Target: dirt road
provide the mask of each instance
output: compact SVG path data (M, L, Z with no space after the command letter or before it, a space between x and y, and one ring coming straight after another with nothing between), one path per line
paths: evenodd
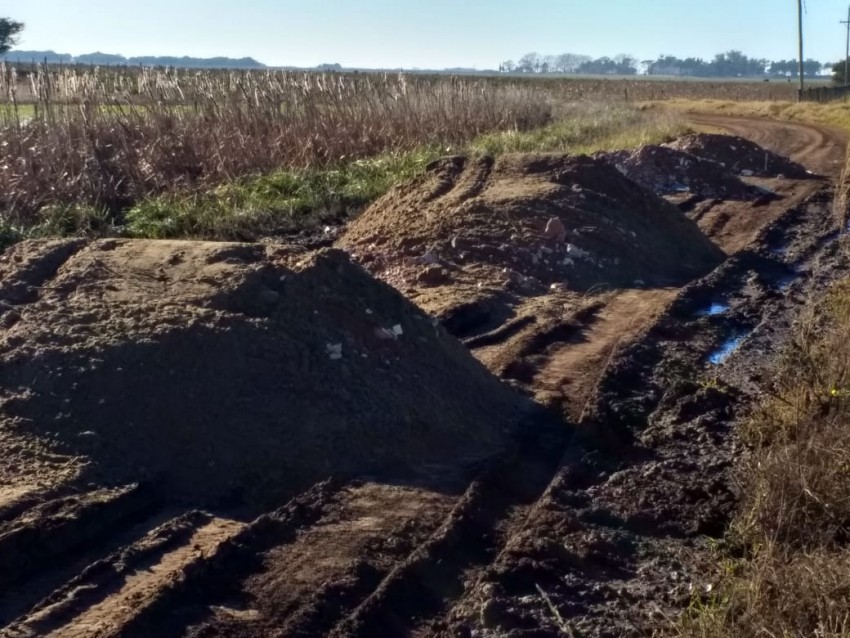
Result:
M717 269L683 287L630 288L597 295L578 313L541 319L540 305L519 310L531 319L470 342L473 352L493 370L552 407L551 415L500 457L453 473L437 465L354 479L339 477L314 486L280 508L264 514L223 506L202 511L177 507L144 485L60 494L35 485L10 492L0 509L0 636L374 637L411 636L640 636L689 603L694 592L711 585L689 563L688 554L722 532L735 501L730 476L737 452L734 429L736 415L758 397L759 385L803 299L850 271L832 206L847 139L843 134L813 126L695 115L693 123L750 138L824 176L821 180L764 180L780 197L764 205L720 202L688 213L728 256Z

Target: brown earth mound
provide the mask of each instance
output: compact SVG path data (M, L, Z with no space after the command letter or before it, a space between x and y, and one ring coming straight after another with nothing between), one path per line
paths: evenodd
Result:
M0 431L16 440L14 453L5 449L3 473L32 471L26 451L47 448L86 465L82 479L99 484L152 480L177 496L207 499L242 496L255 500L281 496L334 473L362 472L408 462L459 462L491 453L503 444L524 408L520 399L491 375L422 311L334 250L303 256L257 245L166 241L106 240L94 242L27 242L14 247L0 259L3 334L0 340Z
M554 286L583 291L600 285L616 287L681 282L706 272L722 260L722 253L677 208L625 177L607 162L585 156L545 155L511 155L498 158L449 157L432 164L423 176L397 188L374 204L351 224L338 243L374 272L403 290L407 285L439 286L451 281L535 292Z
M724 200L754 200L764 196L764 192L760 189L745 183L722 166L716 162L700 158L680 150L663 146L647 145L632 152L622 151L598 155L600 158L611 163L627 177L658 194L663 195L690 193L699 197Z
M801 165L794 162L787 158L772 152L749 140L735 136L699 133L685 136L665 146L688 153L698 157L719 163L733 173L744 176L771 177L781 176L794 179L806 179L812 175Z

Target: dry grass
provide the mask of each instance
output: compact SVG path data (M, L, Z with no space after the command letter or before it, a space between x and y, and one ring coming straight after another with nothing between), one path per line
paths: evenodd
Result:
M561 102L568 84L543 81L382 75L297 74L284 72L216 72L42 68L24 78L1 66L0 132L6 141L0 148L0 246L30 236L93 234L250 240L265 236L315 231L318 227L346 219L397 183L418 174L430 160L450 152L499 153L522 150L579 152L628 147L665 140L682 130L679 120L666 114L622 103Z
M426 143L450 147L495 130L524 130L544 125L551 120L550 100L540 86L523 83L493 84L472 79L412 80L405 76L295 74L284 72L201 73L184 71L148 71L125 76L111 72L43 68L28 77L26 96L32 103L21 105L22 84L12 69L0 68L0 92L9 106L0 110L0 206L8 220L28 222L45 206L74 203L119 211L149 195L166 192L197 191L245 176L281 168L311 169L384 153L412 150Z
M740 116L759 117L791 121L818 123L850 130L850 103L842 102L834 102L826 104L807 102L802 103L788 100L774 101L734 101L702 98L700 99L673 99L657 105L666 108L673 108L686 113L707 113Z
M773 394L742 430L745 440L751 444L752 454L743 467L741 477L742 507L729 535L729 552L721 561L720 587L712 599L698 601L677 630L678 635L708 638L757 636L792 637L800 636L843 637L850 635L850 282L837 286L823 302L811 305L799 323L787 352Z

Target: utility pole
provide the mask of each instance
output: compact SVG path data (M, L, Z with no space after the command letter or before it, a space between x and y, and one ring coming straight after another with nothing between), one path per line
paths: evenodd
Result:
M799 93L799 100L803 101L804 81L804 66L803 25L803 0L798 0L798 18L799 40L799 80L800 84Z
M846 86L850 85L850 6L848 6L848 17L847 21L841 21L841 23L846 25L847 29L847 38L845 62L844 85Z

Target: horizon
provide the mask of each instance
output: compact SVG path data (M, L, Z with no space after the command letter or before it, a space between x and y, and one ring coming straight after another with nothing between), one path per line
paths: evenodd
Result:
M133 57L148 56L208 58L217 57L252 58L270 67L313 67L325 64L339 64L346 68L405 69L497 69L502 62L533 52L544 54L574 53L599 57L628 53L640 61L667 55L712 59L715 54L736 49L755 59L785 60L797 57L796 2L776 11L775 0L752 0L744 6L737 0L697 0L686 7L661 0L647 0L639 9L627 0L612 0L576 10L578 0L533 0L520 7L516 2L469 0L460 7L450 0L391 2L387 0L364 0L355 7L340 0L327 0L321 7L291 0L247 0L236 15L225 1L184 0L178 4L152 0L143 6L126 7L102 0L77 1L41 0L37 6L21 6L8 16L27 24L16 50L50 50L75 56L97 52ZM846 0L827 0L809 4L804 19L808 44L803 57L831 63L844 58L845 29L839 22L846 17Z

